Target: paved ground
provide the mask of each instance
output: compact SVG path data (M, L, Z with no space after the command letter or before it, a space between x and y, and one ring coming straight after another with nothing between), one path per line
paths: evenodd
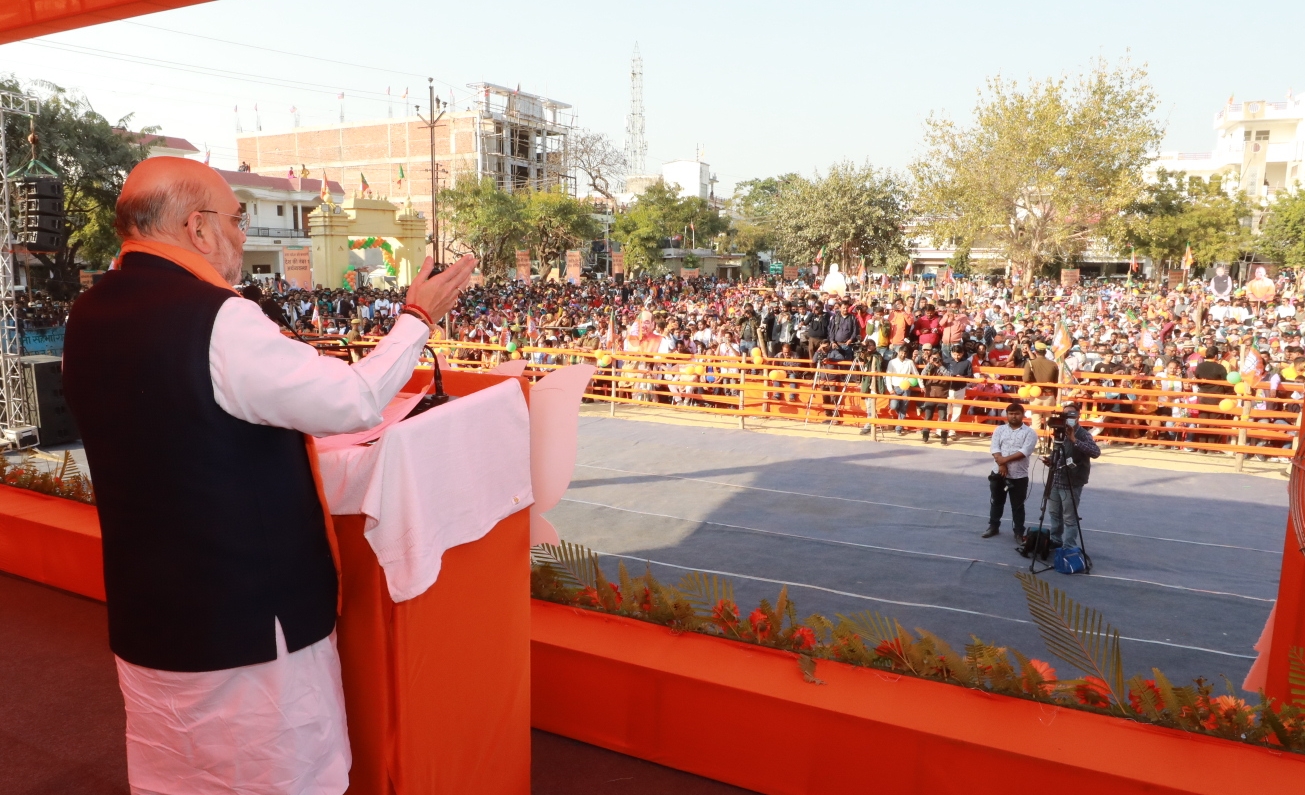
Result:
M1028 564L1014 552L1009 520L995 539L978 538L986 524L988 455L980 440L944 451L937 445L878 443L847 434L742 431L725 427L612 419L590 409L581 419L578 463L571 489L549 516L564 537L602 551L613 570L618 557L637 570L648 560L657 576L674 581L690 568L730 575L743 605L774 594L786 582L801 612L842 613L871 610L936 632L959 646L972 634L1045 656L1014 573ZM1158 665L1173 679L1227 676L1238 685L1254 657L1253 647L1275 596L1288 501L1281 467L1261 467L1256 476L1219 472L1228 462L1191 457L1179 465L1213 472L1172 471L1160 457L1148 456L1141 466L1106 461L1094 466L1081 511L1096 572L1088 577L1045 576L1083 603L1100 609L1125 637L1125 663L1131 675ZM1033 485L1028 510L1036 521L1040 485Z

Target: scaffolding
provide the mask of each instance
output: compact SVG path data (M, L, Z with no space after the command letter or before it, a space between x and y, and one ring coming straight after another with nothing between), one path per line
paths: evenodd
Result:
M7 119L12 115L34 117L39 111L38 99L27 95L0 91L0 179L3 183L3 197L0 201L0 402L0 449L32 447L37 443L36 429L30 425L31 415L24 375L22 371L20 329L16 301L11 214L11 187L8 163Z
M560 187L569 194L575 195L576 183L570 164L568 145L574 122L572 106L555 100L489 83L473 83L468 86L477 92L475 129L477 138L477 176L491 176L499 188L505 190L545 190Z

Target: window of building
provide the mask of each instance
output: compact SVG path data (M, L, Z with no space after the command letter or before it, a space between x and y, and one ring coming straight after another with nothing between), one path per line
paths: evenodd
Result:
M1244 141L1252 141L1253 132L1250 130L1244 130Z
M284 214L284 205L276 205L276 215L281 218Z
M1270 130L1259 130L1255 132L1255 141L1268 141L1270 137Z
M239 202L239 210L241 214L247 213L247 204L244 202Z

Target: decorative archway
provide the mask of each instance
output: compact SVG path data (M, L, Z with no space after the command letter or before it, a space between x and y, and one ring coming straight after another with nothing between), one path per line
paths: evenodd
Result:
M312 246L312 267L314 284L351 290L357 288L357 268L350 260L350 252L377 248L382 251L387 276L393 277L397 285L408 285L417 274L426 251L426 221L413 210L410 200L400 207L382 198L366 198L357 194L340 205L324 204L307 216Z

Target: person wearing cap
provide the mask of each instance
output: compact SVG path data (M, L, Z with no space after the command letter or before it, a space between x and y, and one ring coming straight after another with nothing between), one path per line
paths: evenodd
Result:
M1056 444L1063 444L1062 464L1051 473L1053 480L1047 503L1047 517L1050 523L1050 549L1080 546L1080 516L1078 512L1083 488L1088 483L1092 459L1099 458L1100 450L1091 433L1079 424L1080 414L1077 405L1071 403L1064 406L1063 411L1067 428L1063 441ZM1048 455L1041 459L1048 468L1052 467L1054 456ZM1019 551L1026 557L1033 551L1026 545Z
M1023 381L1029 384L1040 384L1041 394L1030 399L1030 405L1046 409L1057 404L1058 393L1057 388L1045 385L1058 383L1060 369L1057 363L1047 358L1048 348L1044 342L1038 340L1034 345L1034 352L1024 364ZM1031 424L1035 432L1040 431L1043 423L1043 412L1035 409L1031 411Z

